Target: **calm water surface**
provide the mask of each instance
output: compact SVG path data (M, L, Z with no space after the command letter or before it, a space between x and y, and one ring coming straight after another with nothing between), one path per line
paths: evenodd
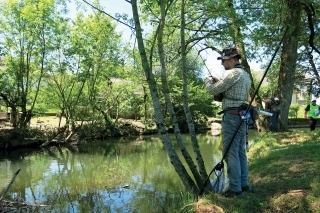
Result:
M104 141L96 141L77 146L63 147L52 147L39 150L21 150L0 156L0 193L6 187L15 172L19 169L21 170L10 190L7 199L21 198L28 203L44 204L46 207L36 208L36 212L125 212L147 212L147 209L153 208L153 212L162 211L161 206L170 206L173 201L174 195L185 190L180 180L172 166L160 139L157 134L152 136L129 137ZM218 148L218 137L211 136L209 132L198 134L198 138L202 155L209 173L215 164L213 159L221 160L221 154ZM188 135L183 136L191 155L191 142Z

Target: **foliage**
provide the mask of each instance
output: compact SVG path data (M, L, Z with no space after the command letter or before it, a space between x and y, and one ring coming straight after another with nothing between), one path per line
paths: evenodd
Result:
M33 111L33 114L38 117L39 116L43 116L46 111L46 108L44 107L35 107Z
M46 64L48 75L42 78L42 89L38 95L32 86L27 96L27 102L36 105L40 104L42 108L55 108L59 111L65 111L76 103L70 99L63 99L70 101L67 108L66 103L61 104L62 97L60 93L70 94L69 98L78 94L66 88L72 89L75 82L79 84L73 90L78 90L82 80L87 79L86 84L90 85L81 95L81 105L93 104L90 108L95 108L94 99L99 99L104 88L103 83L110 77L118 77L142 83L143 79L139 62L124 52L119 49L121 41L119 35L111 33L116 25L102 14L97 12L86 17L83 13L78 13L73 23L67 24L61 15L65 12L60 6L66 3L60 0L58 5L52 5L45 9L45 13L53 12L47 19L48 27L52 26L54 36L50 36L53 42L47 42L48 50L52 50L48 55ZM198 50L203 48L203 44L220 47L227 45L233 45L227 40L232 37L230 29L221 34L217 29L228 26L229 11L226 7L226 2L219 2L215 3L195 1L196 2L187 2L186 8L194 8L188 11L187 19L186 38L187 44L191 47L197 47L187 49L188 55L188 78L197 84L201 84L202 69L203 63L197 54ZM260 60L261 56L266 55L270 56L276 43L279 39L280 32L275 30L278 24L280 25L282 18L276 15L275 22L270 22L266 17L279 13L274 7L268 6L263 7L263 2L242 1L234 4L234 8L237 13L237 23L245 29L252 29L252 31L243 31L247 48L247 55L250 60ZM168 11L167 19L173 23L165 25L165 40L166 60L169 68L168 76L181 76L181 69L175 69L181 65L177 57L179 47L179 22L178 5L173 4ZM145 117L145 108L150 108L151 102L141 98L135 100L127 101L120 110L122 115L129 115L132 110L136 117ZM273 93L277 90L278 80L279 60L277 59L268 73L269 87L260 89ZM25 6L13 8L18 15L21 9L24 18L33 21L29 25L38 24L34 17L39 17L42 13L29 13L38 4L30 5L27 1ZM155 13L158 9L157 5L149 1L142 1L141 9L145 11L144 20L150 20L155 27L155 15L148 12L151 7ZM9 76L10 72L2 71L1 85L3 91L15 91L13 78ZM52 87L52 79L55 79L56 88L63 79L55 77L66 71L75 74L75 78L63 82L58 90ZM305 73L308 69L306 53L307 48L301 49L299 62L304 63L300 73ZM255 10L251 9L251 13L247 13L251 8L244 8L245 5L261 5ZM3 53L13 52L10 45L6 49L2 49ZM3 4L4 8L9 8L16 3L11 1L11 4ZM117 15L124 20L128 21L128 17L124 15ZM269 29L274 29L276 33L268 35ZM44 8L42 2L38 1L39 8ZM9 25L3 22L4 29L8 29ZM255 54L259 48L263 48L259 54ZM138 105L142 103L146 105L144 109ZM197 16L201 10L204 17ZM4 37L10 38L8 30ZM40 77L39 73L35 73L34 78ZM318 5L314 5L314 10L318 11ZM81 60L75 60L76 56L81 56ZM201 38L206 38L203 43L199 42ZM34 64L32 69L37 69L38 65ZM28 42L35 38L29 36ZM158 57L153 58L156 65ZM27 30L29 26L25 25L23 29ZM86 70L92 67L93 72ZM127 45L126 53L130 52ZM286 10L283 6L279 10ZM58 48L60 52L53 52ZM316 24L319 19L314 19ZM314 44L319 44L317 39ZM98 57L103 56L103 61ZM274 5L280 5L276 1ZM78 68L82 70L77 73ZM59 61L63 62L58 66ZM314 30L318 30L317 25ZM36 51L40 50L40 45ZM314 60L317 64L319 60ZM136 97L130 95L126 97ZM306 35L303 39L307 39Z
M193 118L197 124L206 124L206 123L210 117L216 117L217 115L218 106L212 103L213 100L211 95L206 92L202 86L197 86L190 82L188 86L189 92L189 101L191 113ZM178 121L181 132L187 132L188 130L187 123L185 115L182 104L182 94L179 88L182 87L176 83L180 81L174 80L175 84L173 87L172 100L176 114L177 114Z
M297 118L298 116L298 112L300 108L300 105L298 104L292 104L290 105L289 116L291 118Z
M2 18L0 22L1 45L3 47L2 52L5 56L4 59L1 85L0 86L6 105L12 109L12 114L15 118L19 110L23 113L19 121L19 125L16 124L16 118L13 122L13 126L18 127L21 131L21 137L23 137L23 132L32 115L32 111L37 100L42 79L50 57L50 53L56 50L54 44L56 39L52 35L56 33L59 27L59 23L64 21L64 18L60 16L59 6L64 5L64 1L47 1L38 0L36 1L2 1L0 13ZM27 109L27 105L31 106Z

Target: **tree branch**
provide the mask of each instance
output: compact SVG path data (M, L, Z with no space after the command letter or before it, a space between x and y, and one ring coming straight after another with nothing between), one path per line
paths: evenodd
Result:
M315 16L315 12L313 7L312 4L305 4L303 3L305 10L307 14L309 29L310 29L309 44L313 51L314 49L319 55L320 53L320 51L315 47L314 42L315 33L314 28L313 17Z
M131 29L135 29L135 28L122 21L121 20L116 18L104 11L98 8L87 1L85 0L81 0L90 6L94 9L99 11L99 12L103 13L116 21L127 26ZM131 5L131 1L126 0L126 2L130 3Z

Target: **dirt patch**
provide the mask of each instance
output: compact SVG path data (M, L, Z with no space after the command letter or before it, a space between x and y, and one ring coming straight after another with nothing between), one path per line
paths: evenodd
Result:
M195 205L195 207L196 213L224 213L224 211L221 207L211 204L210 203L200 199Z
M192 210L187 212L189 212L202 213L224 213L224 210L220 207L210 203L211 202L204 199L201 199L195 203L189 204L183 207L179 212L183 212L181 211L185 210L189 208L192 208Z
M50 116L48 117L44 117L32 118L29 125L32 127L58 127L59 125L59 118L55 116ZM0 120L0 128L12 128L12 124L7 119L4 119ZM66 121L66 119L65 118L61 118L61 122L60 126L61 126L65 125Z
M59 126L59 121L60 123L60 126L64 126L66 122L66 119L62 117L60 122L60 119L61 118L54 116L50 116L48 117L44 117L32 118L30 122L30 126L33 127L47 127L51 128L50 127L54 128Z

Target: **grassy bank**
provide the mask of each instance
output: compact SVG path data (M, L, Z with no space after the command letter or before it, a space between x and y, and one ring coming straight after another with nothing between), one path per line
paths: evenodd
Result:
M249 159L250 177L250 181L255 193L247 194L245 199L216 199L216 204L222 207L227 212L293 212L320 212L320 177L319 173L320 169L320 147L319 140L320 132L300 131L282 133L270 133L261 135L255 142L248 155Z
M249 159L250 177L251 186L254 188L254 193L247 193L244 198L226 198L218 194L208 195L205 199L211 204L222 208L225 213L303 213L307 212L316 213L320 212L320 143L319 139L320 134L319 130L314 132L299 130L282 133L266 133L257 138L252 146L248 155ZM221 212L219 211L207 211L210 212Z

